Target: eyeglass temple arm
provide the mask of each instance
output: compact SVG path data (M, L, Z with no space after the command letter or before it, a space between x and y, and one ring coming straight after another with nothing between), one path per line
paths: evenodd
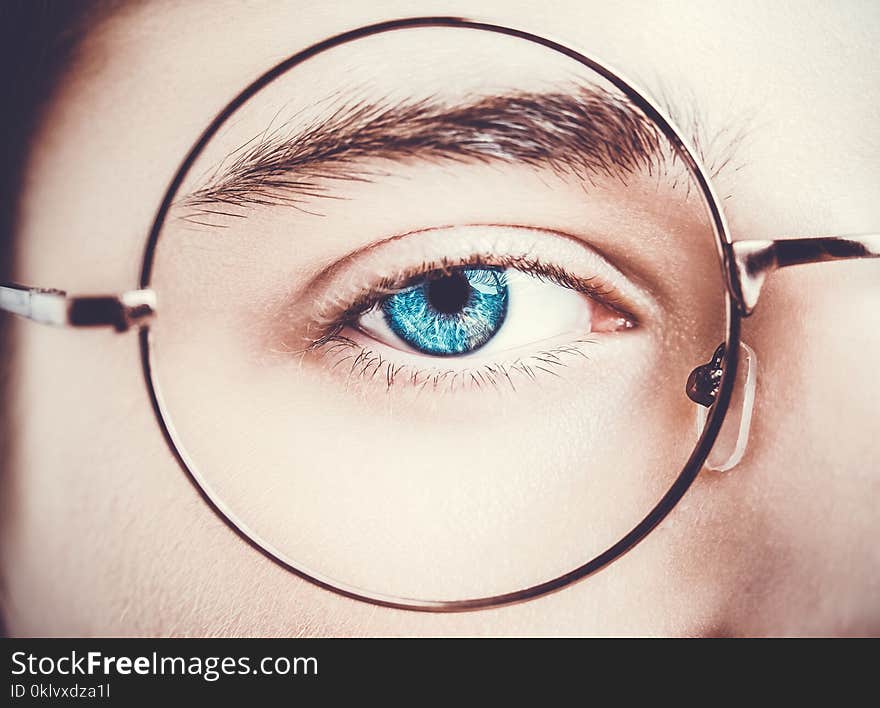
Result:
M880 234L853 235L773 240L749 240L733 242L731 246L733 261L731 289L741 314L746 317L751 314L757 303L765 279L772 271L788 266L834 260L880 257ZM715 351L710 361L697 367L690 373L685 390L690 399L701 406L710 407L716 398L724 365L725 344L723 342Z
M733 242L731 248L733 256L732 291L743 317L750 315L756 306L763 285L767 275L776 270L788 266L826 261L880 257L880 234L860 234L856 235L769 240L749 240Z
M0 311L11 313L36 322L60 326L86 327L99 326L111 326L121 333L133 326L146 322L156 313L156 299L154 291L148 289L125 292L119 295L97 296L69 296L63 291L55 289L32 288L8 283L0 283Z

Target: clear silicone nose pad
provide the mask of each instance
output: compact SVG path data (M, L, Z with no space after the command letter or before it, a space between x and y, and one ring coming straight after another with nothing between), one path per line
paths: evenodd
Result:
M754 351L747 344L740 342L740 359L730 403L723 423L715 443L704 464L705 468L715 471L729 471L741 461L747 447L755 396L756 384L757 359ZM696 404L696 430L698 437L703 431L710 409L702 405Z

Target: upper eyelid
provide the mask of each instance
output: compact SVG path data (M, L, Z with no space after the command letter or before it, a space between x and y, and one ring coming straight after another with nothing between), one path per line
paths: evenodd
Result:
M554 259L577 277L577 270L583 270L605 282L623 299L625 306L616 308L637 322L658 319L662 308L650 291L585 239L561 232L530 226L502 224L468 224L426 228L398 235L364 247L344 257L311 278L280 308L281 312L308 313L311 321L327 326L352 309L358 297L381 286L383 279L392 281L398 276L387 271L432 262L432 257L423 255L434 249L450 262L460 258L473 257L478 250L490 255L506 250L511 256L514 249L508 245L505 249L498 245L502 233L522 231L533 235L530 250L516 255L550 261ZM459 232L463 238L451 242L449 232ZM387 262L396 258L406 265L389 266ZM474 234L473 241L464 240L464 230ZM453 245L461 249L459 255L450 255ZM397 248L396 254L387 252L387 248ZM479 238L483 238L484 247L480 249ZM427 237L435 239L425 246Z
M482 254L476 254L471 258L464 258L457 262L426 263L411 270L394 279L385 280L360 303L354 305L346 315L353 317L361 314L374 307L386 297L402 292L418 285L424 278L432 273L441 273L466 268L478 267L497 268L512 268L540 279L581 292L595 299L637 325L640 318L626 309L626 305L617 298L613 290L593 282L594 278L579 278L568 273L564 268L519 256L511 258L503 257L488 257Z
M381 248L413 239L456 231L472 231L488 235L496 230L519 230L543 237L560 238L576 247L593 254L609 265L614 272L625 278L633 279L632 274L627 273L626 269L592 243L588 237L576 235L559 230L522 223L482 222L472 223L451 223L410 230L369 243L342 257L328 268L317 274L310 280L307 287L324 280L330 280L347 267ZM486 252L493 252L492 245L496 242L488 237L482 244ZM649 290L636 283L637 288L645 291L646 296L650 296ZM461 250L471 257L473 248L465 248ZM456 256L445 255L438 258L447 258L450 262L455 260ZM444 255L452 251L452 247L444 250Z

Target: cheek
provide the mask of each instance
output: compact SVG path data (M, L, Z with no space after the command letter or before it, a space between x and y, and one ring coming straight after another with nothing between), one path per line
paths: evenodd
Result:
M316 588L264 558L234 534L204 502L171 455L152 414L139 364L136 337L84 332L80 338L62 330L17 326L18 362L13 398L28 415L17 426L13 459L3 485L2 545L4 588L4 619L12 636L204 636L208 635L253 636L345 635L359 633L373 608Z
M138 365L136 341L123 336L95 333L77 337L45 328L20 329L21 368L15 400L26 402L30 414L20 429L14 469L3 496L15 513L4 516L3 546L11 632L25 634L259 635L424 633L429 634L691 633L704 630L717 594L698 563L700 534L693 534L693 508L675 514L652 537L605 572L552 597L488 613L436 616L381 610L322 591L273 564L245 544L208 509L171 456L152 417ZM411 441L396 435L398 451L388 446L394 423L382 411L350 428L331 413L345 410L324 402L327 412L306 420L311 439L300 438L302 460L324 457L305 467L313 472L384 475L386 466L399 478L417 483L435 476L474 490L473 471L491 470L493 491L521 511L530 505L511 496L503 487L531 481L524 498L538 506L560 499L546 493L546 482L599 463L599 453L584 442L601 428L590 428L590 395L563 408L538 404L530 414L509 417L504 425L489 425L470 431L454 423L429 429L422 422L410 427ZM362 431L360 446L338 445L340 431ZM620 437L609 440L608 450L632 449L631 441ZM592 510L591 519L604 512L585 496L572 502ZM381 512L401 508L378 501L373 505ZM658 442L650 454L660 457L669 451ZM541 538L546 528L533 524L528 527ZM314 444L325 434L330 445Z
M202 502L169 453L153 419L138 363L136 338L102 333L80 333L22 326L17 329L18 363L14 398L27 415L18 427L11 471L4 483L4 501L11 513L4 515L2 537L9 631L26 635L131 635L198 634L222 630L240 617L235 608L250 601L252 579L265 577L265 570ZM265 619L250 613L253 631L268 630ZM298 583L291 577L278 585L293 588Z

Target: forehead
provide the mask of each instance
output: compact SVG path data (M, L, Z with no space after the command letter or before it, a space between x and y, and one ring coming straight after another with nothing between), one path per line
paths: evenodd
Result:
M798 13L786 4L683 4L673 13L666 4L578 2L555 3L551 14L541 6L493 1L480 3L481 18L557 38L617 68L663 101L687 128L695 126L704 143L727 140L745 128L736 156L737 167L718 188L726 196L734 236L756 238L807 231L861 231L870 229L875 189L880 181L878 118L880 90L874 78L872 48L880 37L880 12L867 3L822 6ZM121 224L144 230L179 159L214 115L232 96L270 66L314 42L359 25L415 13L411 3L385 1L368 3L216 2L137 4L119 11L86 40L80 62L71 71L40 140L26 206L34 232L33 251L40 253L40 233L94 239L104 248L138 250L117 236ZM445 14L468 14L468 3L444 3ZM95 227L94 208L100 207L108 234ZM59 208L48 212L37 207L51 199ZM420 62L417 46L411 48L414 66ZM107 198L118 194L124 184L126 199ZM427 15L433 4L427 2L419 12Z

